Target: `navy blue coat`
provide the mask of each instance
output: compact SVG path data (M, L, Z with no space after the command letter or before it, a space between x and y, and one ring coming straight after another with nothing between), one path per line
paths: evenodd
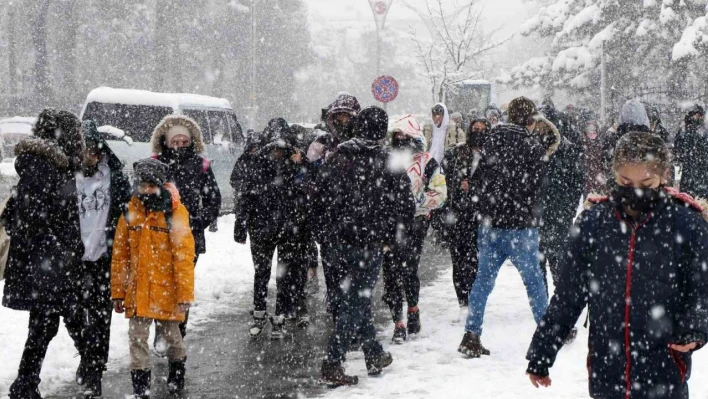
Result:
M562 263L560 280L542 323L536 330L527 355L530 374L546 375L570 329L574 326L584 308L588 304L590 324L588 366L590 396L597 398L653 398L688 398L687 382L691 369L691 355L678 353L668 348L671 343L705 342L708 332L708 268L708 225L691 199L671 197L655 212L640 222L630 221L612 202L605 200L582 214L570 234L567 255Z

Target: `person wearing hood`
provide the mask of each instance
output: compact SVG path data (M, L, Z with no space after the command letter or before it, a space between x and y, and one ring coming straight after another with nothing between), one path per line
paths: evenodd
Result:
M82 173L78 173L76 178L81 235L84 246L83 260L83 279L81 283L83 294L82 306L84 323L82 337L86 355L82 357L77 373L77 382L86 385L85 396L101 396L101 378L108 360L112 304L110 294L111 259L115 233L119 218L126 211L131 195L131 186L128 178L123 172L123 164L110 148L100 133L94 121L89 120L82 122L82 131L85 142L85 149Z
M659 111L658 107L652 104L645 103L644 105L649 119L650 125L650 132L662 138L667 145L671 146L671 138L668 130L664 126L661 119L661 115Z
M549 158L540 193L541 216L538 230L539 234L540 269L543 274L543 280L548 294L548 288L546 264L550 270L554 285L557 285L560 272L558 267L560 259L564 251L564 243L574 219L585 187L585 169L581 147L559 133L557 127L541 114L534 117L537 125L536 129L539 135L552 134L561 137L559 147ZM577 329L573 329L567 338L569 342L573 340L577 333Z
M607 179L603 165L602 152L602 145L603 135L601 135L601 128L595 114L591 111L586 110L580 112L579 121L579 127L581 131L581 141L583 149L585 172L585 186L584 195L603 193L606 185Z
M135 162L133 166L135 187L126 212L121 216L116 230L111 267L111 296L115 312L129 318L130 372L135 398L149 398L152 376L148 338L151 325L155 322L156 334L165 340L169 365L167 383L170 393L177 394L184 390L187 354L179 324L185 320L187 311L194 301L194 271L195 245L187 209L181 202L180 195L174 184L168 182L169 166L155 159L149 158Z
M319 174L326 159L336 152L338 145L352 138L355 121L358 114L362 109L356 97L343 91L326 109L325 122L328 131L325 135L321 135L309 145L306 151L309 165L309 171L303 183L306 191L307 197L311 199L317 196ZM337 281L334 265L337 259L335 251L336 243L332 241L332 235L331 226L316 224L310 227L316 241L320 246L320 253L325 280L326 290L327 311L332 313L334 319L334 304L338 290ZM318 202L308 201L310 205L310 213L315 214L320 214L324 212L325 202ZM315 271L311 268L307 275L311 279L315 277ZM313 222L316 218L308 218Z
M318 176L316 201L320 203L322 212L318 215L317 224L331 227L332 241L335 245L334 268L337 278L335 286L338 290L333 302L335 323L321 371L322 380L331 385L356 385L359 377L346 375L343 368L347 349L356 336L361 342L368 374L377 375L393 361L391 354L384 351L376 336L372 315L371 293L377 281L383 258L383 252L393 247L398 237L403 235L402 225L414 217L415 204L410 187L410 181L404 171L393 171L389 168L390 160L389 153L379 142L385 138L388 127L388 117L385 111L377 107L369 107L359 112L354 130L354 138L340 144L335 152L328 158Z
M307 223L307 203L302 185L303 175L307 170L306 156L298 147L299 143L295 134L283 118L275 118L269 122L262 135L264 144L254 161L253 171L246 178L242 204L246 218L246 228L251 238L251 251L255 268L254 283L253 319L249 331L252 338L259 337L268 323L267 305L268 283L270 279L272 262L276 247L278 251L277 297L274 316L270 320L272 326L271 339L283 339L288 335L284 325L286 319L296 318L298 326L305 328L310 321L305 304L304 289L312 239Z
M614 131L610 130L606 133L602 143L603 163L606 176L612 176L612 161L616 144L622 136L629 132L651 132L649 117L643 104L637 100L633 99L627 101L621 108L617 121L617 127ZM614 181L609 178L608 183L611 187L606 188L609 192L613 189Z
M205 235L204 231L214 221L218 218L221 205L221 194L209 160L201 155L204 151L201 129L195 121L187 116L173 114L165 117L157 126L153 132L151 141L153 157L169 166L168 180L175 184L180 193L182 202L189 212L190 218L190 224L196 245L196 255L194 262L196 267L198 256L206 252ZM187 313L185 320L180 326L180 330L185 336L189 313Z
M482 150L486 139L491 129L491 125L486 119L480 118L471 121L467 134L467 142L458 145L448 150L443 161L442 167L446 176L448 195L444 217L448 227L451 246L450 250L453 269L453 282L460 309L460 317L466 317L470 290L476 278L478 261L478 250L477 243L479 207L479 197L481 185L480 166L483 161Z
M246 193L246 184L250 175L258 172L260 151L264 144L262 134L251 129L247 129L244 151L237 160L232 171L230 178L230 184L233 190L235 222L234 229L234 241L241 244L246 244L247 237L248 213L244 204Z
M438 103L432 109L432 124L425 124L423 131L428 146L427 150L439 164L441 163L446 149L461 143L465 142L465 134L461 127L456 124L451 118L447 108L444 104Z
M20 141L14 149L16 157L15 164L19 179L2 215L2 223L11 237L2 302L7 308L29 312L28 336L15 380L9 388L9 399L41 398L39 391L40 373L49 343L57 335L61 317L82 358L87 357L81 336L81 306L82 256L85 252L81 234L75 175L81 170L83 146L79 119L72 113L48 108L39 114L32 136Z
M491 105L485 110L484 117L492 128L502 122L502 111L494 105Z
M420 286L418 270L424 242L430 223L431 212L441 207L447 198L447 187L439 165L431 155L425 151L426 145L419 121L412 115L407 115L394 122L392 129L391 150L391 169L406 173L409 179L413 197L417 203L414 218L405 222L402 237L391 244L391 250L385 253L383 264L385 291L384 300L389 307L395 324L394 329L393 342L399 344L406 340L407 335L418 335L421 329L420 316L418 305ZM402 308L404 292L407 305L407 329L403 317Z
M538 112L534 102L524 97L519 97L508 104L509 124L501 124L492 129L483 146L484 161L481 173L483 182L480 197L480 210L481 220L478 234L479 256L479 270L469 296L469 314L467 318L463 339L457 350L472 358L490 354L482 345L481 339L483 320L488 298L492 291L499 271L506 260L511 260L519 272L525 285L535 322L540 323L547 305L547 295L538 263L539 255L539 243L540 193L547 163L550 156L554 154L561 142L557 130L536 130Z
M702 106L698 105L694 105L685 115L682 127L676 135L674 152L676 156L676 161L681 169L681 177L680 186L682 191L698 198L708 198L708 135L704 124L705 112Z

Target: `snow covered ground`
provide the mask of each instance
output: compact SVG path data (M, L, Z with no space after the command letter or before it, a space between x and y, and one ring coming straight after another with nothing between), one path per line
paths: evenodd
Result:
M208 253L200 257L196 271L196 302L190 314L190 329L197 330L217 314L231 310L233 305L252 290L253 274L253 266L248 245L236 245L233 240L234 215L219 218L219 230L216 234L207 232L207 241ZM0 398L6 399L9 387L16 375L27 333L28 313L11 310L0 306L0 381ZM77 352L65 328L62 326L57 337L50 344L41 375L40 391L45 395L55 392L63 385L73 382L79 358L74 356ZM111 332L109 368L128 367L128 321L122 316L114 313ZM4 281L0 281L0 296L4 288Z
M355 387L333 389L324 396L329 399L350 398L487 398L587 398L587 374L585 366L587 331L581 327L577 342L561 351L557 364L550 372L554 382L550 389L538 390L532 387L524 374L526 363L524 356L534 329L534 325L523 285L516 269L506 265L501 271L487 309L483 342L492 352L492 356L481 359L466 359L455 351L463 333L463 323L457 322L458 316L450 269L441 273L433 284L422 289L420 305L424 330L418 339L398 346L388 344L393 326L387 326L380 337L386 348L394 354L394 363L381 377L367 378L362 353L350 354L348 371L360 376L360 384ZM246 300L252 289L253 267L248 246L234 244L232 236L233 214L219 219L219 233L207 233L208 253L199 260L196 277L196 303L190 316L190 329L196 330L220 313L233 312L233 307ZM28 314L0 307L0 398L7 398L7 392L16 374L26 336ZM51 344L43 368L41 390L45 395L58 391L61 386L72 382L79 360L70 338L63 327ZM114 314L111 336L110 368L126 367L128 361L127 320ZM708 373L708 350L703 350L694 357L693 377L690 383L693 398L708 398L708 379L702 377ZM0 294L5 284L0 281Z
M358 375L360 379L359 386L335 389L324 397L330 399L406 398L545 398L588 398L586 360L588 331L580 326L577 342L561 350L556 365L550 370L553 386L547 389L537 389L532 386L525 374L527 363L525 355L535 327L522 280L514 267L509 264L502 268L487 307L482 341L493 355L479 359L467 359L456 351L464 333L464 321L457 323L458 313L452 282L452 271L448 270L441 274L435 283L421 290L420 298L421 320L423 328L419 339L399 345L384 345L393 354L394 362L380 377L367 377L362 353L349 354L347 373ZM693 376L689 383L692 398L708 398L708 349L694 355ZM388 341L393 331L392 325L384 331Z

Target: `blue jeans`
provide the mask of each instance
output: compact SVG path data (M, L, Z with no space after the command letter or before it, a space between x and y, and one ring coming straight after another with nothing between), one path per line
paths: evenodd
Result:
M335 320L334 329L329 340L327 355L327 360L340 363L344 361L346 353L353 339L358 336L361 341L363 352L367 358L379 355L384 351L381 344L376 341L376 331L373 320L371 301L375 285L378 279L383 259L382 250L378 248L360 248L349 246L341 246L336 250L338 257L335 267L338 276L342 277L336 286L337 294L333 299Z
M510 260L518 270L526 287L528 297L536 324L540 323L548 304L548 296L546 292L541 271L539 267L539 238L538 229L534 228L522 229L501 229L490 227L480 226L478 235L479 257L479 267L478 274L469 295L469 313L465 327L466 331L481 336L484 315L488 298L492 291L500 269L506 260Z

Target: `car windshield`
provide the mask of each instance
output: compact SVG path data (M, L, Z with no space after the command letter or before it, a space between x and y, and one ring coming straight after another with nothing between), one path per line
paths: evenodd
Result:
M166 107L145 105L132 105L90 102L87 106L83 116L84 121L90 119L95 121L98 126L110 125L123 130L136 142L149 142L154 129L161 120L166 116L174 112L170 107ZM116 138L111 136L106 136L106 140L116 140Z

